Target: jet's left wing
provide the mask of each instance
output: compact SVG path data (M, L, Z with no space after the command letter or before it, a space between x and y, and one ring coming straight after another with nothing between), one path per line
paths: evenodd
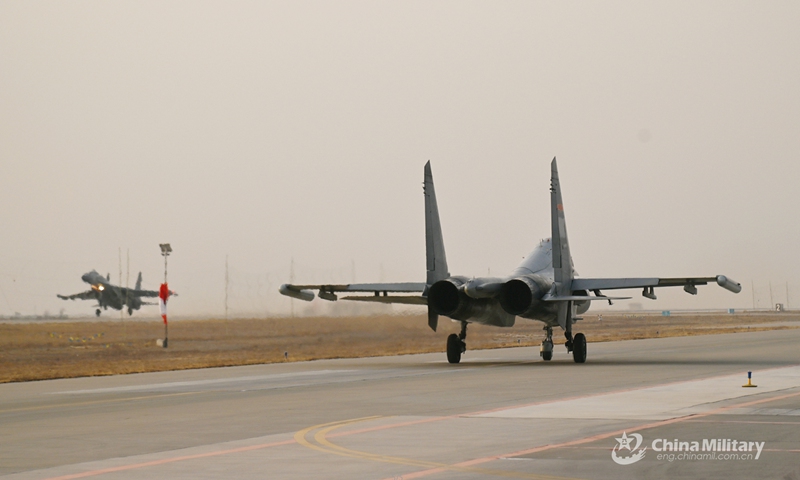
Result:
M332 301L339 300L337 293L373 293L369 296L347 296L340 299L345 300L350 300L383 303L393 303L427 305L427 297L421 295L425 291L426 283L365 283L363 284L341 284L299 285L285 284L280 287L280 293L287 296L305 301L311 301L314 297L314 290L318 291L317 296L325 300ZM418 293L419 291L420 295L390 295L389 293Z
M97 298L95 290L90 290L76 294L66 296L58 294L57 295L58 298L66 300L73 300L77 299L86 300L93 300Z
M683 286L685 291L693 295L697 294L696 286L715 282L720 286L734 293L738 293L742 290L740 284L723 275L712 277L691 277L669 278L598 278L594 279L580 278L573 279L571 284L572 290L584 290L595 291L613 289L622 289L643 288L643 296L648 298L655 299L654 288L659 287L668 287Z

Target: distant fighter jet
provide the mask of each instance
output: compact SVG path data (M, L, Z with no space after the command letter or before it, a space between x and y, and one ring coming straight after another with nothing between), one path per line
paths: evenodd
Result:
M551 162L551 238L543 240L510 275L503 278L451 276L447 265L430 163L425 164L424 181L426 235L427 277L426 283L389 283L334 285L282 285L279 293L306 301L313 300L316 289L320 298L331 301L337 300L336 292L372 292L373 296L352 296L342 298L348 300L428 305L428 325L435 331L441 315L461 322L461 334L451 334L447 340L447 358L450 363L458 363L466 348L465 340L468 322L503 327L513 327L516 317L544 322L545 337L539 352L544 361L551 361L553 349L552 333L554 327L560 327L565 332L567 352L571 352L575 363L584 363L587 355L586 338L582 333L573 333L573 325L589 308L592 301L610 301L629 297L610 297L602 294L602 290L642 288L643 297L655 299L654 287L682 286L687 293L696 295L698 286L713 282L734 293L741 292L741 285L722 275L711 277L651 278L576 278L569 246L556 159ZM421 295L389 296L389 292L410 293L421 292Z
M134 310L138 310L143 305L157 305L157 303L147 303L142 301L140 297L158 297L159 291L141 290L142 276L140 271L134 290L110 284L110 274L106 277L104 277L94 270L81 276L83 281L91 285L91 289L85 292L67 296L57 295L59 299L72 300L78 299L85 300L96 300L98 303L95 314L99 317L101 313L101 308L106 309L110 307L119 311L126 306L130 316Z

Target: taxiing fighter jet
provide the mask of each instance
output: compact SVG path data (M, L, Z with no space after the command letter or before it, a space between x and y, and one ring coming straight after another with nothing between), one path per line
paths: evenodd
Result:
M159 291L141 290L142 276L140 271L134 289L125 288L110 284L110 274L106 277L104 277L94 270L81 276L83 281L91 285L91 289L85 292L67 296L61 295L56 295L60 298L66 300L73 300L77 299L86 300L96 300L98 303L95 315L100 316L101 310L110 307L117 310L120 310L127 306L128 314L132 315L133 310L138 310L143 305L157 305L157 303L147 303L142 301L140 297L159 297Z
M279 293L310 302L316 289L321 299L337 301L337 293L371 292L371 296L348 296L341 299L350 300L428 305L428 326L436 331L439 315L461 322L461 334L451 334L447 340L447 358L450 363L458 363L466 348L467 324L474 323L504 327L512 327L517 317L544 322L545 337L539 354L546 361L551 360L553 350L552 331L558 326L565 332L567 352L571 352L576 363L585 363L587 354L586 339L582 333L574 333L574 324L589 308L592 301L609 301L631 297L610 297L603 294L603 290L642 288L643 297L655 299L655 287L681 286L688 294L697 295L697 286L714 282L733 293L741 292L741 285L723 275L706 277L654 278L576 278L567 235L563 203L555 157L551 164L551 237L540 242L515 270L505 278L452 276L448 270L430 162L425 165L424 174L427 274L426 283L393 283L326 285L282 285ZM389 293L420 293L420 295L389 295Z

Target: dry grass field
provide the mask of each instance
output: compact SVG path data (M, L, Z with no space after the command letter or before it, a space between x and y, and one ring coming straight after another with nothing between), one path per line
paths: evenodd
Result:
M279 318L223 320L178 320L170 322L169 348L158 347L155 339L163 337L163 323L110 321L62 323L0 323L0 382L20 381L281 362L287 361L283 354L288 351L288 361L375 356L433 352L444 352L446 335L459 331L459 324L441 318L439 331L435 333L428 329L425 316L384 316L349 318ZM653 315L586 315L577 325L577 330L585 333L589 342L720 333L800 327L797 314L713 315L705 314L664 317ZM505 329L473 325L469 327L468 350L539 345L543 337L542 323L518 320L516 327ZM557 344L563 344L563 335L558 331L553 337Z

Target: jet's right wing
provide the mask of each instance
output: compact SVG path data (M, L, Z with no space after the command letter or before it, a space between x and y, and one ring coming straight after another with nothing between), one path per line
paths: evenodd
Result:
M77 299L86 300L93 300L97 298L95 290L89 290L84 292L76 294L66 296L58 294L57 295L58 298L66 300L73 300Z
M342 300L350 300L383 303L393 303L427 305L427 298L421 295L425 290L426 283L365 283L363 284L339 284L299 285L285 284L280 287L280 293L287 296L305 301L311 301L314 297L314 290L318 290L317 297L333 302L339 299L336 293L374 293L370 296L350 296L342 297ZM420 293L420 295L409 296L389 295L389 293Z
M158 297L160 292L156 291L144 290L136 289L132 289L120 288L121 294L124 298L125 296L136 297Z
M715 282L720 286L734 293L738 293L742 290L740 284L723 275L712 277L691 277L669 278L598 278L594 279L580 278L572 279L572 290L586 290L593 291L613 289L622 289L643 288L643 295L648 298L656 298L652 288L659 287L668 287L683 286L685 291L693 295L697 293L696 286Z

